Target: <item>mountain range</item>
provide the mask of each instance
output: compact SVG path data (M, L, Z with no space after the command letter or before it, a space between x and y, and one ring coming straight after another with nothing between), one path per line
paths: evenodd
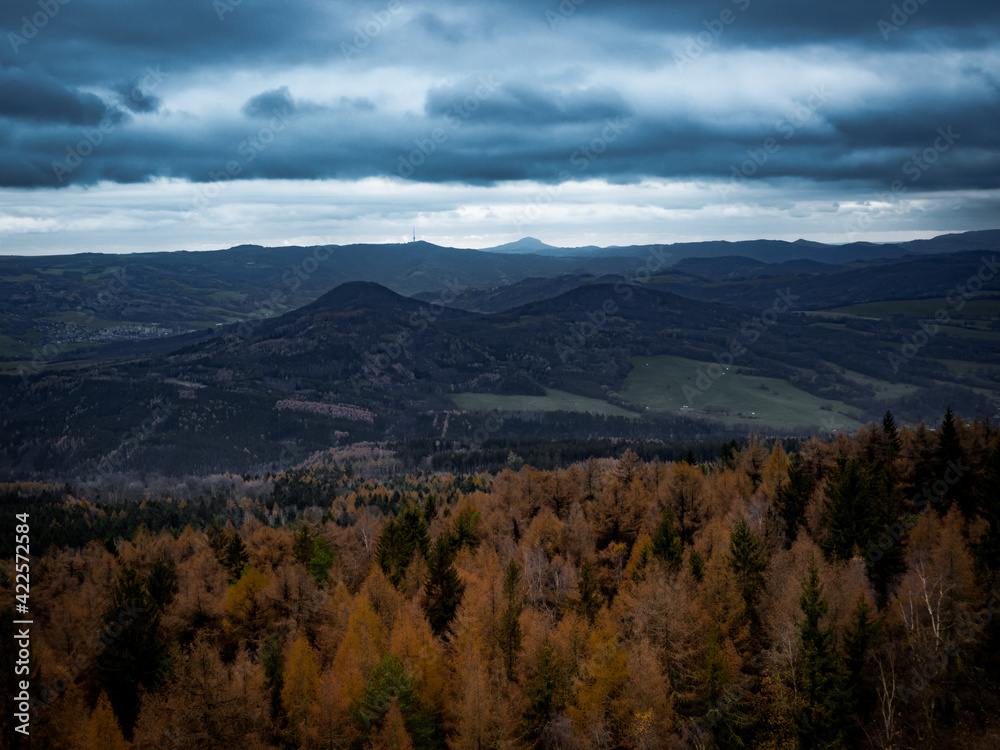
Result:
M261 471L294 463L315 451L369 440L387 445L416 440L439 451L518 439L593 437L679 440L732 437L755 431L775 436L851 430L891 409L903 422L937 418L949 405L965 417L993 417L1000 409L1000 289L994 255L1000 233L972 233L913 244L835 250L843 262L817 260L813 243L702 243L730 249L726 256L675 258L677 246L612 249L623 253L590 257L470 251L422 244L270 249L246 246L219 252L0 259L3 285L0 476L25 477L88 473ZM782 257L798 246L805 257Z

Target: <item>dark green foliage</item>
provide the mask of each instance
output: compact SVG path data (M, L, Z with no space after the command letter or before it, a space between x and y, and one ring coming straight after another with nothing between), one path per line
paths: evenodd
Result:
M272 718L277 717L281 708L281 692L283 685L283 676L284 658L279 638L273 627L269 626L260 655L261 664L264 672L265 686L269 691L271 711Z
M238 532L234 532L230 538L226 546L223 561L223 565L229 574L230 580L234 581L240 578L245 567L249 561L249 556L241 537Z
M737 750L746 746L742 733L750 723L750 718L743 709L740 699L742 692L738 686L728 684L725 673L717 626L713 623L704 665L698 676L700 684L699 699L703 713L698 722L712 730L716 743L721 750Z
M673 510L667 507L664 511L660 521L651 539L650 550L654 556L666 563L670 568L676 570L680 564L682 549L680 536L676 528Z
M887 410L882 421L882 431L892 459L897 455L902 445L902 438L898 431L895 421L891 411Z
M402 660L390 652L375 666L365 686L363 697L355 701L351 709L351 716L361 735L358 747L366 746L369 739L381 726L384 718L394 701L398 705L406 728L413 742L415 750L428 750L444 747L442 733L438 731L433 716L421 703L414 679L406 671Z
M994 573L1000 572L1000 439L995 445L988 465L982 477L978 480L979 510L981 517L988 523L988 527L974 548L977 557L981 564Z
M567 604L579 614L587 619L589 623L593 624L597 614L603 604L604 600L589 561L584 560L581 567L581 577L578 583L577 596L567 598Z
M813 484L806 471L802 457L800 453L794 453L789 457L788 472L788 480L779 491L776 504L778 514L784 522L786 539L789 544L795 540L799 528L804 520L804 513L814 489Z
M826 486L828 505L826 520L827 535L821 542L822 549L828 554L846 560L853 556L855 548L863 551L881 532L876 514L872 475L858 460L850 460Z
M399 586L414 555L417 551L427 560L430 544L427 522L417 505L408 501L401 509L397 517L386 525L379 539L376 554L376 561L393 584Z
M868 604L865 598L860 596L856 605L849 628L844 636L844 642L846 677L846 684L855 712L867 712L866 707L872 705L876 697L874 691L865 679L864 672L867 657L870 651L884 641L884 631L881 623L877 618L876 613Z
M850 727L850 700L846 685L847 677L843 661L835 647L833 629L821 627L820 621L829 608L824 598L815 563L811 561L800 602L803 619L798 625L800 638L799 658L796 667L798 698L794 719L800 747L804 750L825 750L844 747Z
M122 568L112 589L110 602L103 617L104 626L99 637L105 647L98 657L98 672L101 683L121 724L126 737L130 737L138 714L142 690L156 692L168 666L168 649L158 631L163 610L172 601L176 586L172 570L165 564L156 563L149 575L143 576L135 566L127 565Z
M558 658L547 637L539 648L534 661L535 667L530 676L528 686L528 695L529 705L523 717L526 737L531 740L537 740L545 726L553 716L565 706L569 684L567 671Z
M451 535L456 546L456 551L464 546L474 550L480 543L477 530L480 514L478 510L474 510L472 506L466 505L456 515L453 522Z
M504 660L504 664L508 680L513 680L518 657L522 649L522 631L520 623L520 616L524 606L524 597L520 590L520 574L516 562L511 559L505 572L504 579L504 609L501 615L497 636L498 641Z
M295 540L293 544L293 554L296 560L303 565L307 565L312 556L314 544L314 539L307 524L303 523L295 535Z
M450 626L464 593L465 587L453 565L453 554L452 543L448 535L443 535L436 542L428 560L428 570L423 599L423 608L434 633L444 638L450 631Z
M767 565L767 557L761 544L744 520L740 520L731 531L729 548L730 564L735 574L751 623L759 624L758 597L763 587L764 575Z
M313 550L307 567L310 574L312 575L318 586L322 586L327 582L330 570L333 563L333 555L329 544L324 537L318 535L313 544Z
M692 573L693 576L696 582L701 583L704 577L704 563L701 553L694 549L691 553L689 561Z

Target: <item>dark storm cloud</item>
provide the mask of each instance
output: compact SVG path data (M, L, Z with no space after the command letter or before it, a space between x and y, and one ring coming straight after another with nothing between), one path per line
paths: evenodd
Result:
M994 2L947 3L943 0L817 3L770 0L682 0L675 2L520 1L480 7L457 2L274 2L267 0L148 0L124 5L110 0L8 0L0 12L6 39L0 39L0 160L0 184L61 186L174 177L207 183L233 164L236 178L349 178L384 175L429 182L605 178L618 183L651 177L728 179L772 139L776 146L746 179L885 182L900 174L909 160L934 147L938 129L951 127L960 138L918 178L921 189L995 187L1000 179L998 57L988 46L1000 30L1000 7ZM829 99L796 122L792 114L810 95L798 77L808 68L830 79ZM232 102L225 81L260 80ZM148 69L161 70L163 82L150 88ZM125 109L105 133L92 128Z
M99 97L67 87L58 81L41 73L15 69L0 71L0 116L24 120L35 123L42 122L54 122L87 125L98 123L107 115L107 107Z
M249 99L241 110L248 118L270 118L277 112L283 112L294 115L295 109L295 104L287 86L283 86L279 88L264 92Z

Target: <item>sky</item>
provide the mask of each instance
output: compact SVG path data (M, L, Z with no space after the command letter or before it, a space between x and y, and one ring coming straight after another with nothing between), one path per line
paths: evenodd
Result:
M1000 226L1000 5L995 0L815 1L791 0L577 0L513 2L274 0L4 0L0 22L0 255L218 249L246 243L272 246L425 240L446 246L484 248L531 235L556 246L648 244L708 239L801 238L827 242L894 241Z

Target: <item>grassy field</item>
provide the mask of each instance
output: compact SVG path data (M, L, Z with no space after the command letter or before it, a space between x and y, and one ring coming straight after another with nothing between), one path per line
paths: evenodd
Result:
M972 299L967 301L961 310L956 310L956 306L943 298L880 301L833 308L829 312L851 315L881 318L890 318L897 314L921 318L933 318L938 310L943 310L954 319L994 319L1000 312L1000 299Z
M714 380L706 371L720 372L719 365L665 355L647 358L639 357L631 359L634 366L619 396L645 410L707 417L729 424L749 423L781 429L808 427L816 429L854 429L860 426L855 409L840 402L821 399L778 379L736 374L736 367L721 369L722 375ZM699 373L705 374L700 384L711 383L704 391L699 390Z
M475 393L453 394L451 398L459 408L474 411L526 411L549 412L553 411L586 412L600 415L613 416L636 417L634 413L600 400L577 395L554 389L547 389L546 396L501 395Z

